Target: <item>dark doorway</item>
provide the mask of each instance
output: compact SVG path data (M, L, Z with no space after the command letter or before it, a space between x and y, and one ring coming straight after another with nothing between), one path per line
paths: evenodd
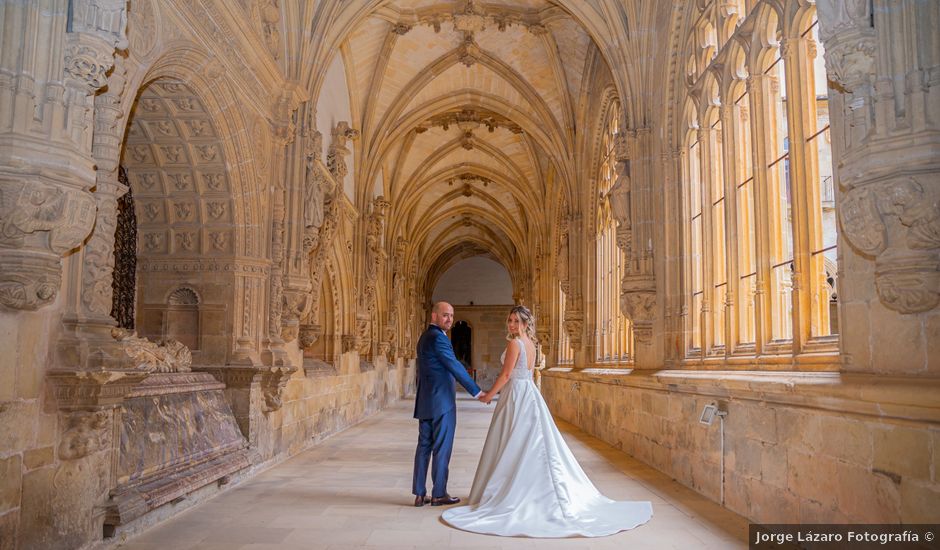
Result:
M472 329L466 321L457 321L452 328L452 342L456 358L460 361L475 380L475 370L472 363Z

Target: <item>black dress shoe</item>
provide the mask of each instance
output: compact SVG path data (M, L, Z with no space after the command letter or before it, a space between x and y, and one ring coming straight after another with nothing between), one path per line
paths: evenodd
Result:
M452 505L460 502L460 498L451 496L446 494L442 497L435 497L431 499L431 506Z
M415 497L414 506L416 507L420 507L431 502L431 500L428 496L419 495Z

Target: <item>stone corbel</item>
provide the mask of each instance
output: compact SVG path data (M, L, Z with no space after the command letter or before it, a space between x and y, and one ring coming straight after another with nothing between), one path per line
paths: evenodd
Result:
M620 307L625 316L630 319L633 326L633 332L637 342L645 344L651 343L655 313L656 296L655 283L655 278L648 276L633 276L627 275L622 282L620 298Z
M940 305L940 202L935 195L936 182L925 187L911 177L855 187L844 194L839 206L839 219L845 237L856 250L876 260L875 280L878 297L886 307L901 313L916 313L928 311Z
M583 330L584 316L583 311L579 308L572 308L569 304L569 309L566 309L564 319L564 326L565 330L568 335L571 347L577 350L581 346Z
M264 399L264 404L262 408L264 412L271 412L281 409L283 402L283 391L292 375L297 371L297 367L292 366L288 367L272 367L262 368L261 381L261 388Z
M62 254L80 245L93 227L96 211L95 201L91 195L79 189L24 178L17 181L4 181L0 187L0 247L5 248L0 265L0 303L13 309L36 310L55 301L61 283L60 258Z
M356 335L344 334L341 339L342 345L342 352L345 353L351 352L357 350L359 346L358 338Z
M549 328L545 327L543 322L542 326L537 329L537 334L539 349L542 356L545 357L551 355L551 332Z
M226 389L237 390L260 391L263 402L261 408L264 413L279 410L283 404L283 391L294 372L298 370L296 366L234 366L229 365L222 367L197 369L212 374L217 380L225 384ZM237 417L243 417L248 416L249 412L233 404Z
M367 357L371 355L372 349L372 316L368 314L361 314L356 317L357 325L357 333L356 338L359 355L363 357Z
M323 334L323 327L318 324L301 324L299 327L299 345L301 349L307 349L312 348Z
M391 343L387 341L380 341L377 346L377 355L384 357L387 359L389 358L389 352L391 348Z
M877 46L875 29L871 26L871 0L819 0L817 3L820 25L819 35L825 46L826 67L831 81L842 93L852 93L860 86L868 83L874 74L874 56Z
M297 338L300 326L300 319L304 317L311 308L311 298L309 281L287 281L283 293L283 302L281 314L281 337L286 342L290 342Z

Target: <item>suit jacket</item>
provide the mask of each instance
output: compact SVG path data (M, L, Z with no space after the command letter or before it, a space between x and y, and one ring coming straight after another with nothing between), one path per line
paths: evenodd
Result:
M442 329L434 325L429 325L418 341L417 348L417 390L414 419L430 419L439 417L456 407L455 390L457 380L472 395L476 395L481 391L477 384L472 380L464 367L455 357L451 342Z

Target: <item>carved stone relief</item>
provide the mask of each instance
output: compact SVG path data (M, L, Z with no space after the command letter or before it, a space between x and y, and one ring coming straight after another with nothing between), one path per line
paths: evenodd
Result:
M875 283L879 297L884 305L901 313L917 313L931 310L940 304L940 209L936 195L937 181L924 186L915 177L879 182L850 189L844 194L838 213L843 232L848 242L860 252L876 260Z
M100 411L76 411L63 414L63 426L58 448L58 457L63 460L75 460L83 458L91 454L110 448L110 411L104 410Z
M134 368L147 372L157 372L161 373L176 372L187 372L191 371L192 357L190 350L178 341L171 340L161 345L156 344L144 338L137 337L136 333L115 327L112 331L112 336L123 345L127 356L131 358Z

